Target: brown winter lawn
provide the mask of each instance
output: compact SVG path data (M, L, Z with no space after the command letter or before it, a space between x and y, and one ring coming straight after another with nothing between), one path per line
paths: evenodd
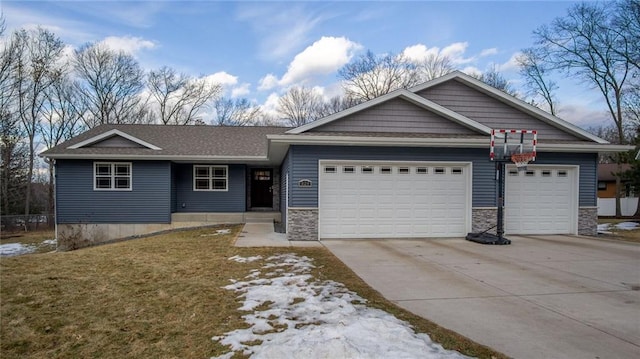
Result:
M331 279L342 283L368 300L370 305L388 311L409 322L419 331L426 333L449 349L484 358L503 358L500 354L398 308L369 287L341 262L323 248L236 248L232 246L243 226L228 226L232 230L230 235L212 236L215 228L177 232L69 252L33 254L0 259L0 358L206 358L227 352L210 338L246 326L242 321L236 294L220 288L230 283L228 279L245 277L251 269L260 267L262 262L238 263L227 259L235 255L250 256L292 252L314 258L316 267L314 274L318 279Z

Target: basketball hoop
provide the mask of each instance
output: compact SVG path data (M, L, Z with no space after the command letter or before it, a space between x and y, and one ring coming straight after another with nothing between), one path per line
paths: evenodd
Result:
M511 155L511 160L516 166L518 171L525 171L529 162L535 159L535 155L534 151L529 153L515 153Z

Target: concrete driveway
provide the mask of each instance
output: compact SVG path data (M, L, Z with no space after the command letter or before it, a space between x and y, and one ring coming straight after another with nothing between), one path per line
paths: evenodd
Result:
M480 245L460 239L384 240L324 240L323 244L370 285L386 297L406 309L514 358L640 358L640 245L565 236L508 236L514 243L507 246Z

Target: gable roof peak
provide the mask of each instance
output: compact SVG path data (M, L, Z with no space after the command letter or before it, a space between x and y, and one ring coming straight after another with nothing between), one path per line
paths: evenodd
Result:
M69 149L76 149L92 145L103 141L110 138L118 136L142 146L152 150L161 150L161 148L150 143L140 139L127 133L115 128L112 129L82 141L67 147Z

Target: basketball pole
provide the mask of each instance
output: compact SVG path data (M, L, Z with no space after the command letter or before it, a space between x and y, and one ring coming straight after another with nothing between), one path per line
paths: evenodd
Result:
M504 237L504 219L505 179L506 161L500 160L496 162L497 180L498 180L497 217L497 226L496 233L498 238L496 239L495 244L509 244L512 242Z

